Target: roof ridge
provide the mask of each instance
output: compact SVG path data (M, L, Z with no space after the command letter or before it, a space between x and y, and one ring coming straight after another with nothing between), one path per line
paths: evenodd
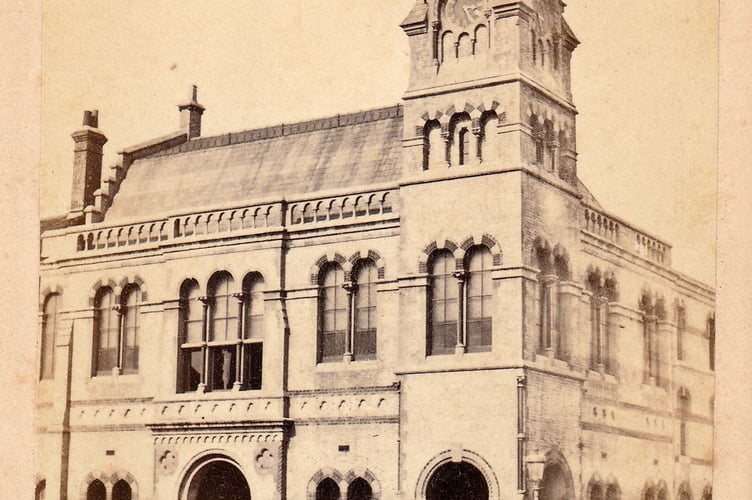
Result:
M179 153L250 142L260 140L330 129L393 118L400 118L403 114L403 108L402 104L353 112L287 124L281 124L212 136L197 138L149 156L154 157L168 156Z

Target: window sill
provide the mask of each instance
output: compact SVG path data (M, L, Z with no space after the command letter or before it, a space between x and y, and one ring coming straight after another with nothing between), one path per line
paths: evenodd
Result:
M325 362L317 363L316 368L316 372L330 372L353 371L362 371L380 369L384 366L380 360L376 359L377 360L362 360L358 361L354 360L349 362L342 361L332 362Z
M274 399L262 390L242 390L238 391L230 390L222 390L216 391L201 392L195 391L176 393L169 396L169 401L174 402L181 402L202 400L206 401L217 400L258 399Z
M611 384L612 385L618 385L618 381L615 376L606 372L600 373L602 372L588 368L587 379L592 379Z

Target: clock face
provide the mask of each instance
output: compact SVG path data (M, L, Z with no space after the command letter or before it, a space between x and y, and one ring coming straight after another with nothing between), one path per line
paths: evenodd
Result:
M453 24L462 27L471 25L476 23L482 18L483 12L482 8L484 0L447 0L444 6L444 18Z

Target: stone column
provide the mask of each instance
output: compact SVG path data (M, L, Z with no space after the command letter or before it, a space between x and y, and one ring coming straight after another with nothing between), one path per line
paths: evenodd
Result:
M458 285L458 306L457 329L457 337L455 349L455 354L463 354L466 350L466 330L465 326L466 310L466 290L467 272L463 271L457 271L452 274L457 279Z

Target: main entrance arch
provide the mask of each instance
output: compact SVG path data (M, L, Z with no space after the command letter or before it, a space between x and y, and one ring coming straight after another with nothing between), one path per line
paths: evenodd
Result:
M186 500L251 500L250 488L241 470L232 462L223 458L212 458L198 466L188 480L186 492L182 498Z
M447 462L437 468L429 478L426 488L426 500L489 500L489 488L485 478L481 471L468 462Z

